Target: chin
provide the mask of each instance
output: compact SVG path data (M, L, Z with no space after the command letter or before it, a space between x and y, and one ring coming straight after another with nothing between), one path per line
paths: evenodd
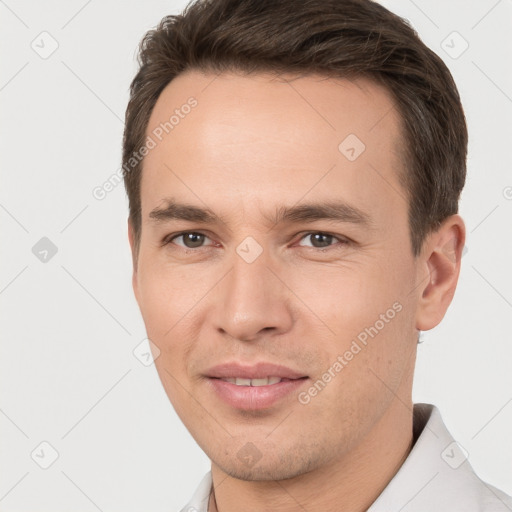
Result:
M236 479L247 481L280 481L294 478L309 472L313 467L312 461L296 460L268 461L264 462L265 455L262 459L249 468L247 464L237 462L236 464L231 460L225 461L225 463L214 462L223 472Z
M231 466L226 468L220 467L224 472L233 478L246 481L277 481L289 479L297 476L302 473L295 472L289 468L280 468L261 466L253 468L235 467Z

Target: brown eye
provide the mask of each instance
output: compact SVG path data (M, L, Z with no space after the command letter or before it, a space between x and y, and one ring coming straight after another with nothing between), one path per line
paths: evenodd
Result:
M174 242L178 245L185 248L190 249L201 247L206 239L209 237L201 233L193 232L187 232L178 235L172 238L169 242ZM182 239L181 243L175 241Z
M329 234L320 232L313 233L309 233L304 236L301 240L305 240L309 238L312 245L306 244L307 245L299 244L307 247L320 248L327 248L333 245L333 241L338 241L344 244L344 240L340 239L339 238Z

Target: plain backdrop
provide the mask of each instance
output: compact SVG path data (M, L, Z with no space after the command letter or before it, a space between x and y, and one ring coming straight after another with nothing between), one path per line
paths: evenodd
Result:
M126 228L127 200L121 183L99 201L92 193L120 169L123 123L129 84L136 71L136 49L143 34L167 14L181 12L184 1L50 0L44 2L1 0L0 7L1 33L0 85L1 117L1 157L0 220L3 238L0 265L1 356L0 361L0 512L177 511L187 502L210 463L178 419L163 390L153 365L143 365L145 330L131 288L131 262ZM457 293L442 324L425 335L419 349L413 399L437 405L456 440L468 451L470 462L483 479L512 495L512 387L510 322L512 318L512 225L512 69L512 1L388 0L384 5L409 20L424 41L446 61L458 85L469 124L468 179L459 210L466 222L468 236Z

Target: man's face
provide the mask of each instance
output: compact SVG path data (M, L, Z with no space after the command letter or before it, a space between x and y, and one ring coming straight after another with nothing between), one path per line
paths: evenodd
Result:
M158 144L146 155L141 185L142 231L133 285L150 340L161 350L155 364L166 392L180 418L213 463L232 476L249 480L286 479L327 465L357 447L401 395L407 401L414 364L420 271L411 250L405 192L398 180L400 132L398 114L387 91L368 81L334 80L310 76L287 82L264 75L204 75L194 71L180 75L164 89L151 115L147 133ZM204 222L190 210L166 209L170 202L208 210L213 218ZM341 205L337 218L327 218L306 207ZM231 381L235 377L289 377L278 383ZM176 114L168 135L157 128ZM192 108L181 108L192 95L198 103ZM279 215L298 207L294 215ZM264 367L266 363L284 368Z

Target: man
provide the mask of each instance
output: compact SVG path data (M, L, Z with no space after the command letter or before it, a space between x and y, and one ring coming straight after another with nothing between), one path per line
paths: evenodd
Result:
M123 166L130 207L128 226L134 266L133 284L164 389L182 421L213 464L184 511L354 511L509 510L512 499L477 477L432 405L411 403L418 332L438 326L455 294L466 228L457 208L466 173L467 130L458 91L447 68L404 21L370 0L303 1L220 0L190 4L181 16L169 16L141 42L140 69L132 83L123 144Z

